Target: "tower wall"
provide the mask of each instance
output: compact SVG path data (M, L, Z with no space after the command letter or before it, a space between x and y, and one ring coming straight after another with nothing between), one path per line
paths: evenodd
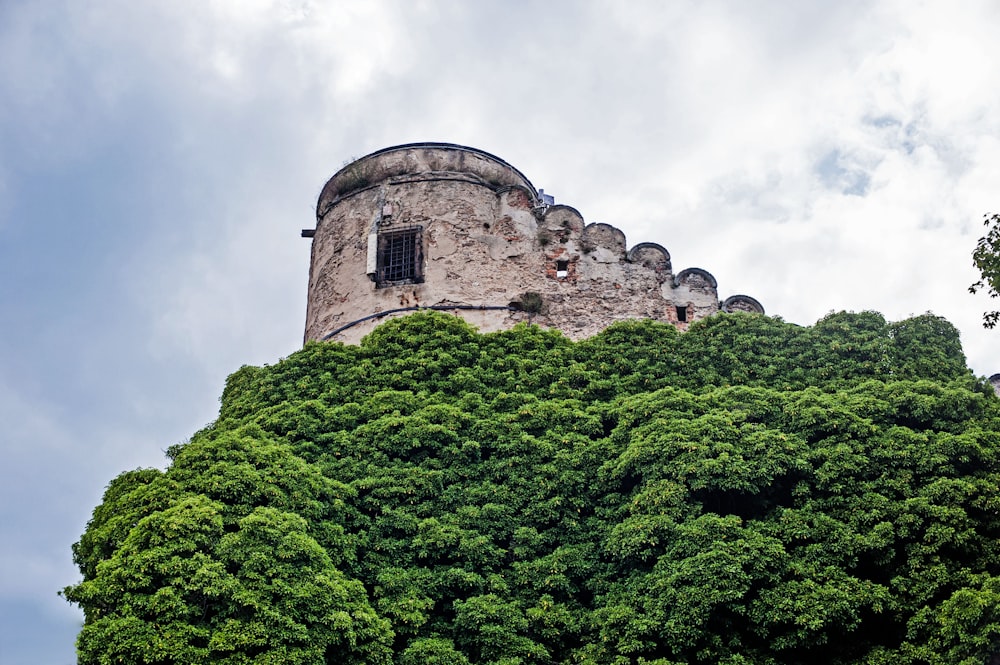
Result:
M530 182L519 171L497 157L475 149L447 144L414 144L384 149L349 164L331 178L319 196L316 230L303 233L313 237L305 339L335 339L353 344L388 316L402 315L423 306L457 313L484 332L508 328L521 320L559 329L573 339L591 336L618 319L655 318L685 328L690 322L717 312L720 307L715 278L697 267L674 274L668 251L655 243L642 243L628 250L623 232L607 224L586 224L577 210L565 205L545 205ZM762 309L752 297L734 296L739 309Z

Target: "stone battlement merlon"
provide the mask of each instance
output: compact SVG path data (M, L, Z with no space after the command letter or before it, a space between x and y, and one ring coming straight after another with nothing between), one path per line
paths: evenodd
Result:
M568 205L547 203L523 173L496 156L477 149L445 143L415 143L383 149L347 164L329 179L318 198L316 228L302 234L313 239L305 340L331 338L354 343L384 318L424 308L453 311L484 331L501 330L524 320L559 329L574 340L592 335L618 320L644 318L662 320L685 330L689 323L722 310L764 313L759 301L740 294L720 302L714 275L700 268L689 268L674 274L670 252L655 242L642 242L629 249L623 231L606 223L586 224L580 212Z

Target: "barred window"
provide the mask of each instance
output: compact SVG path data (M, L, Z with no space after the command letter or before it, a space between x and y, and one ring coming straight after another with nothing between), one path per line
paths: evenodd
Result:
M376 284L379 288L394 285L423 282L422 265L422 227L416 226L381 232L378 237Z

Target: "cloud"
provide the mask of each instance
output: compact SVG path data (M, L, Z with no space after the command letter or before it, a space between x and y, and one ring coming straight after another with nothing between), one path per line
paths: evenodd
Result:
M456 1L329 3L309 0L0 3L0 416L6 422L4 561L18 561L26 573L0 578L0 606L25 608L23 626L3 636L7 653L31 654L21 660L47 664L71 660L72 646L66 641L9 652L6 641L31 634L27 621L54 621L77 616L51 594L75 575L68 552L107 482L122 469L163 464L162 451L213 419L225 376L243 364L273 362L301 344L309 243L297 236L313 224L316 194L344 161L392 144L444 140L487 149L518 169L587 219L622 227L632 244L654 240L670 249L676 267L705 267L719 279L721 294L750 293L773 314L807 325L833 309L880 309L892 320L933 309L961 328L970 362L977 373L1000 371L995 332L984 332L978 323L989 299L968 296L965 289L976 278L969 255L981 232L982 213L997 210L996 183L1000 182L1000 61L981 56L1000 26L1000 8L985 0L965 3L960 11L944 2L661 1L472 4Z

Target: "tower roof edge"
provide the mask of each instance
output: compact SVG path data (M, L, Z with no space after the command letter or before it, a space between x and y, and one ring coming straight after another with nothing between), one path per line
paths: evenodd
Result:
M438 142L421 142L397 145L381 149L347 163L328 180L322 190L317 203L317 218L322 217L333 202L353 192L378 183L395 176L414 175L425 173L461 173L475 176L494 187L518 186L528 190L537 205L537 190L523 173L504 160L483 150L457 144Z

